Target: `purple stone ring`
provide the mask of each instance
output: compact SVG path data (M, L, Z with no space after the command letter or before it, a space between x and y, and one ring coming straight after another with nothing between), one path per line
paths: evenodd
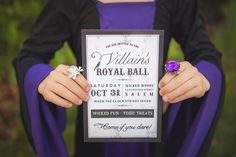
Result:
M178 73L180 69L180 63L174 60L172 60L168 61L165 65L165 68L166 72L174 74L178 74Z

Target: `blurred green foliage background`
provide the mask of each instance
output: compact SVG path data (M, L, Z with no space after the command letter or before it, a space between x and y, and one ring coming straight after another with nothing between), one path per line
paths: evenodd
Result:
M45 0L38 1L26 0L0 0L0 148L1 156L12 157L29 157L34 156L31 148L26 138L21 122L19 114L19 101L17 88L12 64L12 60L20 50L23 42L27 37L37 16L47 1ZM223 54L223 63L226 75L226 80L227 88L225 102L221 116L212 144L209 154L209 157L236 157L236 151L235 147L236 143L236 125L235 121L236 115L236 85L234 82L236 79L236 60L236 5L236 0L201 0L200 3L207 21L209 33L212 40L218 49L220 49ZM70 154L73 155L74 133L75 126L76 108L68 109L68 121L67 128L64 134L65 138ZM54 67L60 63L74 64L75 61L71 52L66 44L56 55L55 60L54 58L51 63ZM172 41L169 58L174 59L182 60L181 50L176 42Z

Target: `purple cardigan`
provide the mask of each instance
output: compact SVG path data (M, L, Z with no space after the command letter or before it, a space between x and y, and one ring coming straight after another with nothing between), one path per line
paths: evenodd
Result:
M176 129L176 134L181 134L178 136L187 136L181 143L181 145L178 144L178 139L172 139L176 141L169 144L167 143L167 152L169 147L173 147L176 148L177 156L182 157L189 157L196 156L210 128L216 112L220 95L222 78L220 70L214 65L206 61L200 61L195 65L202 74L207 78L211 85L210 91L204 96L204 100L199 104L197 104L199 109L196 116L191 115L192 106L185 106L188 118L183 119L183 117L177 117L177 114L181 107L184 107L184 103L180 102L171 106L164 119L164 133L164 140L169 142L172 137L171 132L172 129ZM56 109L53 113L50 109L51 103L46 102L37 91L38 86L43 79L53 70L49 65L43 64L37 64L30 68L25 77L24 83L24 88L30 116L30 122L32 130L32 134L37 156L44 157L65 157L69 156L62 135L62 133L66 125L66 118L65 109L57 106ZM98 3L97 5L100 16L100 29L153 29L153 23L155 8L155 2L143 2L141 3L120 3L108 4ZM149 157L148 143L107 143L105 146L105 157ZM190 99L186 101L193 101Z

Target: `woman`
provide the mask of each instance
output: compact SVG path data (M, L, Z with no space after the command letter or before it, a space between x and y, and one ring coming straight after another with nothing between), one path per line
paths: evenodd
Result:
M221 67L221 54L217 51L209 40L202 16L199 11L196 0L162 0L158 1L146 0L102 0L98 2L91 0L49 0L34 26L31 34L25 42L21 52L14 61L14 65L16 69L16 73L21 95L21 113L25 129L37 156L44 157L67 157L68 153L62 137L62 133L65 127L65 109L73 106L73 104L78 105L78 115L76 127L75 151L75 156L95 156L100 157L121 156L140 157L165 156L177 156L184 157L205 156L209 147L212 136L221 106L224 90L224 76ZM166 61L168 48L172 36L180 45L183 50L186 61L180 63L180 73L177 75L166 73L159 83L160 94L165 102L171 103L164 117L163 141L162 145L153 143L83 143L83 132L82 101L89 101L89 82L81 75L77 76L74 80L69 78L67 73L68 65L60 65L54 69L47 64L53 58L55 51L61 48L66 41L73 51L79 66L81 63L81 40L80 42L81 29L91 29L162 29L165 31L164 50L164 58Z

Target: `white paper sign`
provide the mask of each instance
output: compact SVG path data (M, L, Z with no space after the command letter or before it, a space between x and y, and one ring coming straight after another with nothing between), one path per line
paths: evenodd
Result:
M86 72L86 76L91 86L90 99L84 107L85 109L84 115L85 131L85 141L95 142L100 141L160 141L161 119L161 110L158 92L158 83L162 70L162 46L160 45L163 35L161 31L115 31L87 30L83 32L83 66Z

